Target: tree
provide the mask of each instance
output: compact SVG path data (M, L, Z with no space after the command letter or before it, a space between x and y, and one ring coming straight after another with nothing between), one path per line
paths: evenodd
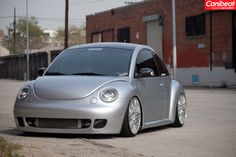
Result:
M31 17L28 21L29 27L29 41L30 49L38 49L42 47L42 45L41 38L43 33L39 25L38 26L38 22L35 17ZM19 17L19 18L16 25L16 46L16 52L17 54L24 53L26 46L26 17ZM14 44L13 39L14 41L13 29L10 25L8 28L8 36L4 37L3 42L3 46L4 46L9 49L11 54L15 53L14 52Z
M78 27L74 25L72 25L72 27L71 25L69 29L68 33L69 31L69 35L68 42L69 46L80 44L82 44L86 43L86 35L85 26L83 25L80 27ZM60 43L64 43L64 28L60 27L57 29L57 33L56 40Z

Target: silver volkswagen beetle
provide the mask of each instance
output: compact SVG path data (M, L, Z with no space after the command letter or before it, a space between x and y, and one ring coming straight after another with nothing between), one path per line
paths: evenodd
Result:
M40 77L22 87L17 96L14 108L14 113L17 129L26 132L61 133L90 134L121 134L124 136L134 136L142 129L170 124L174 126L181 127L184 123L186 116L186 111L187 103L185 93L182 85L176 81L172 80L165 66L154 50L148 46L136 44L120 43L96 43L71 47L65 50L53 61L49 67L38 71Z

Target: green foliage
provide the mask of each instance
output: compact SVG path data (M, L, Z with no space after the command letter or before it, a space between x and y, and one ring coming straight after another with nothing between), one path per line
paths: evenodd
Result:
M73 25L71 26L70 26L68 31L69 33L68 42L69 46L80 44L82 44L86 43L86 34L85 25L83 25L80 27L78 27ZM64 28L60 27L57 30L57 34L56 39L58 42L63 44L64 42Z
M27 22L26 17L19 17L18 21L16 23L16 52L14 52L18 54L20 53L24 53L24 51L26 47L26 38ZM43 33L41 29L38 24L38 22L35 17L31 17L28 21L29 27L29 35L30 49L38 49L42 47L41 37ZM8 36L6 36L3 40L3 46L4 46L9 49L12 54L14 51L14 40L13 29L12 27L8 27Z
M21 149L21 145L10 143L4 139L5 138L0 137L0 157L24 157L13 152L20 149Z

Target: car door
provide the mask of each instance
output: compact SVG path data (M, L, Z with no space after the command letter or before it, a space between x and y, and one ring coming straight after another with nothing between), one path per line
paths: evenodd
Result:
M136 76L138 81L137 82L137 87L142 97L141 99L142 103L143 115L145 122L151 122L163 119L164 113L164 105L165 101L164 98L164 83L162 77L160 77L160 73L159 72L153 55L154 55L152 51L148 49L142 49L139 53L137 57L135 71ZM140 74L141 72L146 69L152 70L152 72L148 75L144 75Z
M171 76L170 76L168 71L166 67L163 62L157 54L154 54L154 57L157 64L159 73L159 78L160 76L163 82L164 88L164 101L165 99L164 108L164 119L167 119L169 116L170 103L171 91Z

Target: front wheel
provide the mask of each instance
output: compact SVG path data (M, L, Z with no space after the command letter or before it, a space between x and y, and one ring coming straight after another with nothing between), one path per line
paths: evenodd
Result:
M180 94L180 95L177 101L176 108L175 122L172 125L176 127L182 127L184 124L187 114L186 107L187 109L187 103L186 96L184 94Z
M131 137L135 136L137 134L141 127L141 122L142 118L141 107L140 103L137 97L133 97L130 101L125 115L122 128L121 133L122 136Z

